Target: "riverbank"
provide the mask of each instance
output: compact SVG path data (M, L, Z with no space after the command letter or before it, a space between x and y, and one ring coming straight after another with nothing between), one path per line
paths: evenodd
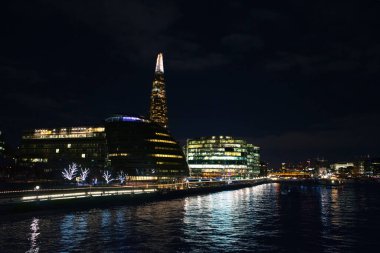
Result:
M164 200L202 194L207 194L222 191L239 189L267 183L272 181L266 178L259 179L232 181L206 182L197 182L185 184L162 185L158 185L154 188L150 186L144 187L106 187L102 187L67 189L53 189L41 191L14 191L4 192L0 204L0 214L8 214L34 212L53 210L82 210L90 208L99 208L120 205L136 205L148 202Z
M305 179L284 179L260 178L258 179L227 181L194 182L185 184L152 185L144 187L89 187L62 189L49 189L38 191L15 191L1 192L0 197L0 214L3 215L42 212L51 211L84 210L92 208L99 208L122 205L138 205L149 202L159 201L196 195L208 194L216 192L240 189L257 185L271 183L280 183L284 185L324 186L329 187L335 187L352 184L356 185L378 183L377 181L350 180L340 181Z

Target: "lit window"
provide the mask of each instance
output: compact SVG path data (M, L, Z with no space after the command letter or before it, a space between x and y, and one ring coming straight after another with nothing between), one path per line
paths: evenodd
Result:
M174 141L169 140L155 139L147 139L147 141L152 142L158 142L165 143L176 144L176 142Z
M158 132L154 133L159 136L163 136L170 137L170 135L165 133Z
M150 154L150 156L157 157L172 158L183 158L183 156L178 155L162 154Z
M67 144L67 148L71 148L71 144Z
M85 156L87 155L83 153L81 156L83 158L87 157Z
M128 156L128 153L110 153L109 156L110 157L124 156Z
M60 150L58 149L56 149L56 153L59 153Z

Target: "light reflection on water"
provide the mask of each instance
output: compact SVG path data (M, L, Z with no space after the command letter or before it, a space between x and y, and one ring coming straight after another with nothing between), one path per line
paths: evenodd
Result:
M216 252L256 251L279 252L333 252L367 250L380 246L377 237L380 231L380 199L376 196L380 189L378 185L369 187L365 186L356 187L348 186L337 188L294 186L290 188L291 193L287 194L279 184L267 184L244 189L158 202L137 206L125 206L48 215L30 218L16 218L12 221L4 220L0 221L0 252L71 252L75 251L94 252L203 252L207 251Z
M40 233L39 232L39 227L38 222L39 224L39 219L35 218L34 217L30 226L31 233L30 234L30 249L26 252L31 253L35 253L39 252L39 248L37 240Z

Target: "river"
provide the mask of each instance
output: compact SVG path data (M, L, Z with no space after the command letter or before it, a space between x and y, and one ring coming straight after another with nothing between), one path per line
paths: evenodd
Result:
M380 184L362 185L346 185L337 187L315 186L288 186L272 183L236 190L150 203L133 206L120 206L82 211L65 211L54 213L28 215L0 218L0 252L160 252L339 252L376 252L380 247Z

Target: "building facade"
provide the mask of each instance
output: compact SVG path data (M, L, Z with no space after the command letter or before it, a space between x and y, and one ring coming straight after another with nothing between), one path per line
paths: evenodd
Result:
M168 126L168 119L167 102L165 86L164 72L163 59L163 54L159 53L157 57L155 72L152 91L151 96L150 102L150 106L149 119L154 122L165 128L169 127Z
M261 164L260 161L260 149L259 147L252 144L247 143L247 165L248 169L249 177L255 177L260 175Z
M61 178L61 171L73 162L77 164L82 168L89 168L93 176L100 177L104 170L109 170L115 175L121 170L128 176L129 181L167 181L180 180L189 175L189 171L185 157L180 147L167 130L159 125L141 117L135 117L118 115L106 119L104 126L78 127L47 129L38 129L24 133L20 149L19 166L33 171L38 178Z
M362 158L361 159L355 162L354 161L355 170L356 174L360 175L360 176L373 177L371 176L380 177L380 158L378 157L368 157L370 156Z
M19 158L18 165L24 168L33 170L37 177L48 178L55 178L60 177L62 169L72 163L76 163L84 168L88 168L94 171L98 171L105 167L106 164L107 152L105 127L101 126L92 126L90 127L72 127L48 129L37 129L25 132L22 137L21 144L19 151Z
M228 177L241 178L246 178L255 176L260 173L260 162L256 163L260 160L259 148L248 143L242 139L237 139L230 136L212 136L210 137L200 137L202 138L188 140L186 147L187 160L189 167L191 177L222 178Z
M112 169L115 171L124 171L128 176L129 180L136 181L158 181L163 182L177 180L181 180L189 175L189 171L185 157L179 145L165 128L156 123L150 121L141 117L136 117L117 115L106 119L106 127L108 151L108 155Z
M35 171L36 177L53 178L61 177L62 169L75 162L83 168L87 168L100 174L104 170L111 170L116 173L123 170L131 181L171 181L180 180L189 175L189 169L186 162L186 158L178 144L167 130L168 125L167 102L165 86L163 60L163 56L161 52L157 58L150 105L149 118L120 115L107 118L102 126L84 127L77 127L46 129L36 129L23 134L19 153L18 166Z

